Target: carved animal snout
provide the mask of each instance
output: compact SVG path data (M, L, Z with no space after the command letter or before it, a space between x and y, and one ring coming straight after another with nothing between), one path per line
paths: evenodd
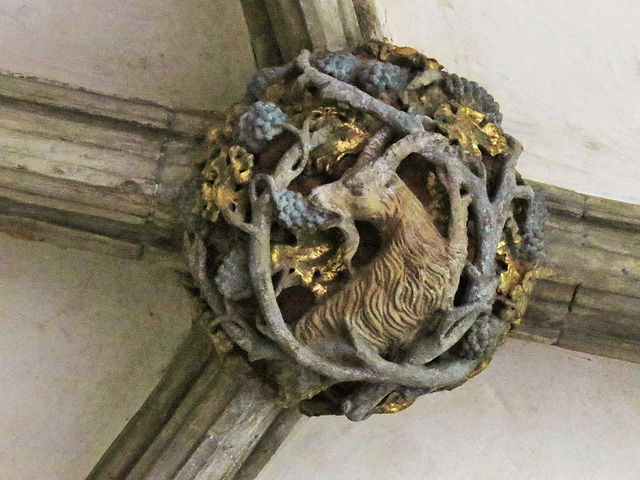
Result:
M335 182L315 188L311 193L310 200L317 205L337 213L343 217L347 217L357 220L366 220L375 224L379 224L386 221L389 215L396 211L399 204L398 195L398 190L406 187L400 178L394 173L383 175L378 169L368 168L350 176L349 171L343 178Z

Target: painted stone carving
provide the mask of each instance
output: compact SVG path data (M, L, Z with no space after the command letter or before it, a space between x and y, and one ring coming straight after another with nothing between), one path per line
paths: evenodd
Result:
M230 110L225 121L210 132L199 157L200 174L186 219L189 267L214 317L218 334L231 339L278 390L284 403L297 404L307 415L342 414L355 421L373 414L400 411L422 394L456 387L485 368L511 327L522 319L536 264L543 248L541 226L545 208L514 169L522 146L500 128L502 116L492 96L476 83L446 72L438 62L410 48L371 42L347 52L303 52L289 65L259 71L247 88L246 101Z

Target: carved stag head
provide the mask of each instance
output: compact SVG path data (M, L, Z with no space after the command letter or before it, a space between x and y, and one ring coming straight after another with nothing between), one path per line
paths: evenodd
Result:
M359 421L372 413L399 411L421 394L456 387L484 368L510 328L520 320L541 244L539 231L541 215L532 190L519 179L514 167L522 147L501 130L499 107L485 90L474 83L445 72L436 61L410 49L372 42L351 52L303 54L289 65L260 71L248 87L247 102L232 109L226 122L210 133L201 158L200 194L194 199L188 217L190 267L203 296L216 316L216 334L231 338L278 386L285 402L296 403L308 414L339 413Z

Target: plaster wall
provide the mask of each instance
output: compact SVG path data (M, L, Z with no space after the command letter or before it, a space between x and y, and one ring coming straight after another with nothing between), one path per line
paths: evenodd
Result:
M0 233L0 480L79 480L85 477L153 389L189 328L194 312L193 301L175 274L163 267L70 249L66 250L52 245L15 239Z
M510 339L497 354L488 369L459 388L422 397L410 408L397 414L374 416L359 424L337 417L320 417L302 421L260 474L258 480L529 480L639 480L640 473L640 365L560 349L556 347Z
M640 4L635 0L528 1L518 0L375 0L385 35L395 44L412 46L437 59L450 71L478 82L496 97L504 114L504 128L524 144L525 150L518 168L525 177L589 194L636 203L640 203L640 52Z
M56 0L0 0L0 70L69 84L78 87L126 98L139 98L182 109L220 109L236 101L244 92L244 86L255 69L247 28L239 0Z

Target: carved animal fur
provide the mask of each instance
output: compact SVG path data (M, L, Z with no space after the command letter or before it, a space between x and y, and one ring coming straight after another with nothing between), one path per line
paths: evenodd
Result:
M447 240L438 231L431 216L407 186L394 171L399 162L396 158L393 164L376 161L364 166L355 167L340 180L317 188L312 193L312 201L338 213L352 225L354 220L371 222L382 235L382 246L376 258L368 264L339 292L301 318L297 324L294 333L297 339L311 346L328 338L348 338L347 320L352 324L352 333L361 337L382 354L392 354L411 342L419 330L428 331L438 326L433 322L434 311L451 309L466 257L467 241L466 234L455 235ZM357 247L358 240L353 228L346 228L350 249Z

